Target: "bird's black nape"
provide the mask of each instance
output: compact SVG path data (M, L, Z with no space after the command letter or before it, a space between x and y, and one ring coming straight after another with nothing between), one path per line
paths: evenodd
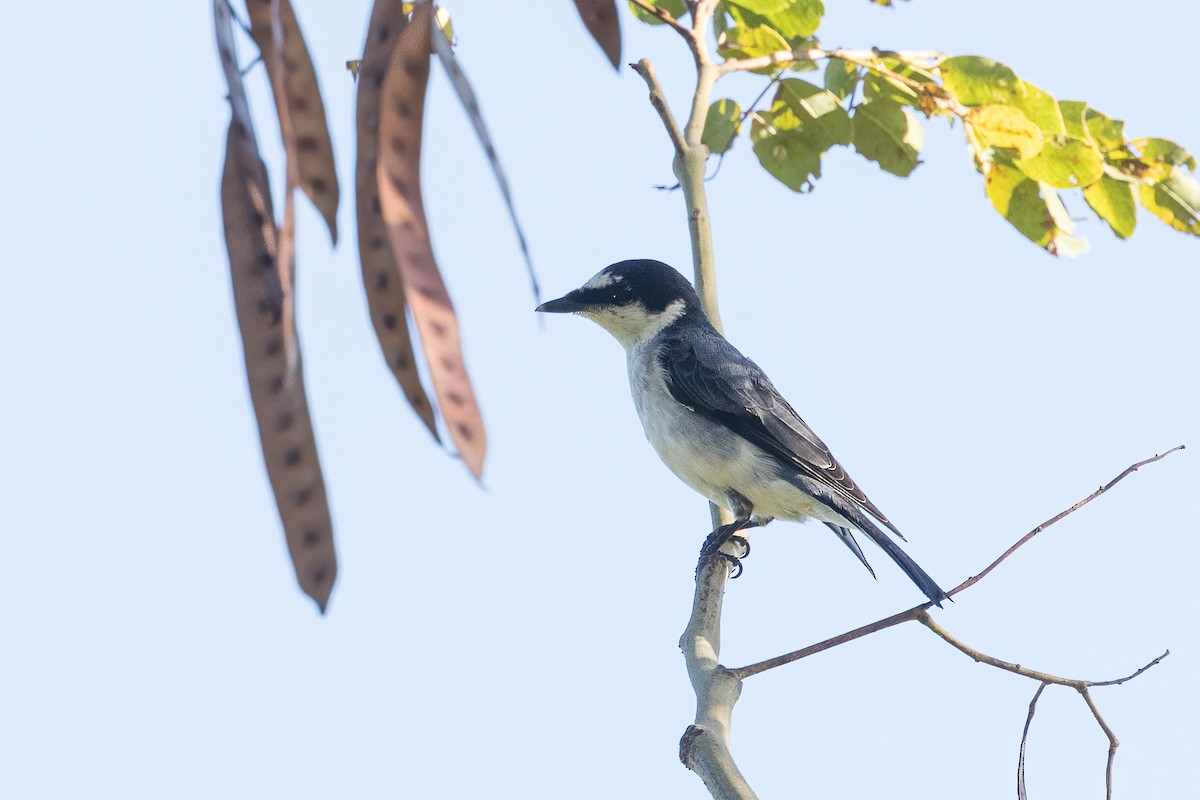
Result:
M651 259L631 259L612 264L601 271L600 275L611 275L630 288L630 292L650 312L661 312L672 302L683 300L688 309L701 310L700 299L689 281L678 271L665 263Z

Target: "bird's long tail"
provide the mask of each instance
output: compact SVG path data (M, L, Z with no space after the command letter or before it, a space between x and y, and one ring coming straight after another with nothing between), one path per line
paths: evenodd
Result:
M839 515L854 527L865 534L884 551L935 605L941 608L941 601L948 598L947 593L939 587L937 583L856 505L830 491L829 487L806 476L797 476L791 479L801 489ZM841 526L827 522L828 525L874 575L861 550L849 531Z
M901 569L936 606L941 607L941 601L949 597L926 572L886 534L868 520L853 520L859 528L895 562Z

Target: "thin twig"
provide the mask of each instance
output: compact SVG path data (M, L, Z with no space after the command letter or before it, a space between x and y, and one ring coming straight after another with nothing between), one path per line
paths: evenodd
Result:
M1087 688L1079 688L1080 693L1109 742L1106 765L1106 800L1112 800L1112 785L1113 767L1117 748L1119 747L1119 742L1114 733L1102 717Z
M1171 654L1168 648L1164 653L1131 674L1122 678L1112 680L1100 681L1090 681L1086 683L1090 687L1099 687L1116 685L1120 685L1137 677L1146 671L1155 666Z
M929 605L921 605L839 635L810 646L766 660L730 670L733 675L741 680L760 673L801 659L894 626L915 619L927 609Z
M1118 685L1133 679L1159 663L1169 655L1169 650L1127 677L1104 681L1093 681L1065 678L1033 670L989 656L963 643L932 620L928 613L923 611L915 618L949 644L979 662L1040 681L1041 685L1031 705L1020 749L1018 773L1018 797L1024 797L1024 758L1025 744L1036 701L1045 687L1051 684L1072 687L1080 694L1109 742L1106 769L1106 799L1111 800L1113 766L1119 741L1111 728L1101 714L1090 693L1090 687Z
M659 115L677 154L682 153L687 147L681 130L666 102L662 89L653 66L648 59L644 59L629 65L648 85L650 103Z
M901 623L917 619L931 607L932 603L926 603L801 649L732 670L733 674L743 679L767 670L784 665ZM1142 467L1160 460L1178 450L1185 449L1183 444L1162 453L1133 464L1094 493L1029 532L980 573L970 578L948 593L950 597L972 586L992 571L1005 559L1041 531L1082 507L1110 489L1127 476ZM1156 664L1168 655L1169 651L1128 677L1111 682L1115 685L1130 680ZM1107 682L1084 682L1089 686L1111 685Z
M1027 741L1031 725L1039 698L1049 684L1043 682L1039 686L1030 703L1020 743L1017 776L1017 790L1018 800L1027 800L1027 795L1025 777L1025 758Z
M978 574L968 579L950 591L947 596L952 597L977 583L1017 550L1042 531L1083 507L1106 492L1126 477L1144 466L1154 463L1179 450L1185 449L1185 445L1180 445L1131 465L1110 481L1085 498L1036 527L1025 535Z

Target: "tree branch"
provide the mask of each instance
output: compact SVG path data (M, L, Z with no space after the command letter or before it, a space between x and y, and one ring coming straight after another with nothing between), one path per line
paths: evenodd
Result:
M658 114L675 149L676 157L688 147L680 128L666 102L665 97L653 66L647 58L629 65L647 84L649 91L649 99L652 106Z
M1142 467L1156 462L1177 451L1185 449L1186 446L1182 444L1131 465L1114 478L1080 501L1034 528L1009 548L977 575L971 577L951 590L948 595L952 597L979 582L1016 551L1042 531L1083 507L1105 493L1125 478Z
M743 679L770 669L784 665L901 623L919 619L933 604L926 603L831 638L819 643L769 659L731 670L733 674ZM976 584L1016 551L1042 531L1078 510L1109 490L1126 477L1142 467L1154 463L1179 450L1185 449L1185 445L1180 445L1131 465L1090 495L1031 530L978 574L964 581L947 594L953 596ZM1166 657L1169 651L1138 672L1125 678L1111 682L1117 684L1131 679ZM1106 682L1092 682L1090 686L1111 685Z
M1017 774L1017 788L1018 800L1027 800L1027 795L1025 777L1025 755L1028 736L1038 700L1048 684L1041 682L1030 703L1020 743Z
M949 644L978 662L1040 681L1041 685L1031 704L1020 746L1018 773L1018 795L1022 796L1024 792L1024 768L1025 746L1037 699L1046 686L1051 684L1065 686L1075 689L1082 697L1109 743L1106 768L1106 799L1112 800L1112 774L1116 751L1119 742L1113 731L1102 716L1089 691L1090 687L1119 685L1138 676L1159 663L1169 655L1169 650L1126 677L1112 680L1099 681L1065 678L1033 670L989 656L963 643L932 620L924 610L916 619Z

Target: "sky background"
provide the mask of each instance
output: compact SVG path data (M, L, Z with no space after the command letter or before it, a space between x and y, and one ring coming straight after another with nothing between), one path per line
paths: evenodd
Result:
M341 245L333 252L317 214L299 203L299 319L310 400L335 519L341 573L326 617L297 590L259 454L232 305L217 193L228 113L207 3L13 4L0 31L3 257L0 344L0 796L13 799L258 797L706 797L702 784L677 763L677 744L695 705L676 644L690 608L695 554L709 526L706 505L668 473L642 439L617 343L581 318L537 320L514 236L477 143L439 68L430 85L423 181L436 250L461 316L467 358L491 437L483 489L438 448L404 404L368 324L353 235L353 84L342 64L360 52L369 4L296 2L321 81L342 178ZM1076 197L1067 200L1093 250L1080 260L1051 259L992 211L957 127L928 123L924 165L901 181L846 149L828 154L816 192L799 197L765 174L742 139L709 186L724 321L731 339L760 364L909 540L908 552L946 587L976 572L1018 537L1140 459L1181 443L1197 446L1200 245L1143 213L1132 241L1116 241ZM1170 647L1171 658L1133 683L1094 694L1122 743L1115 768L1117 798L1191 795L1200 716L1196 496L1200 462L1190 449L1141 472L1037 539L936 619L984 652L1059 674L1105 680L1128 673ZM652 187L670 181L670 147L636 74L611 70L565 0L520 5L462 0L451 5L460 51L509 174L547 298L572 289L609 262L637 256L690 265L682 198ZM1032 681L977 665L916 625L906 625L748 680L734 716L733 752L759 796L1009 798ZM886 11L861 0L828 3L822 43L991 55L1059 98L1087 100L1138 136L1163 136L1200 149L1200 108L1193 102L1198 5L1157 0L1102 11L1093 3L1014 0L999 6L919 0ZM754 553L726 596L723 662L734 667L800 647L914 605L918 590L874 548L875 582L823 526L778 523L754 535ZM1073 691L1053 688L1043 695L1028 747L1031 797L1102 797L1106 741ZM691 96L690 66L681 40L624 15L625 61L652 57L677 109ZM274 181L282 177L277 133L261 67L250 73L260 141ZM723 80L716 94L750 103L757 83Z

